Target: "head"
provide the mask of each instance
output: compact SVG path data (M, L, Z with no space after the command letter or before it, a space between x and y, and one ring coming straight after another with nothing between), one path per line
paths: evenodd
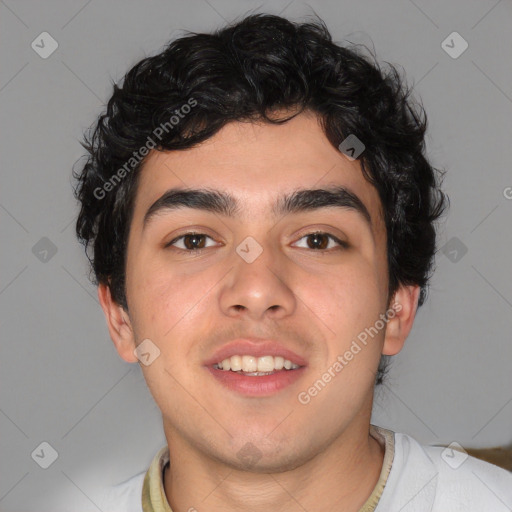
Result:
M89 159L77 173L76 195L81 203L76 232L87 250L111 336L121 357L130 362L138 362L134 349L147 339L161 354L142 370L169 429L218 458L230 457L249 442L258 445L268 464L293 465L331 440L356 417L369 417L374 385L382 382L389 357L399 352L412 326L417 307L424 302L435 250L435 223L443 211L445 199L439 188L439 175L425 157L426 117L392 65L385 70L356 48L336 45L322 21L299 24L271 15L254 15L212 34L191 34L171 42L162 52L137 63L115 87L106 109L85 141ZM245 396L227 389L211 375L211 358L229 342L239 338L276 341L302 359L302 377L270 396ZM348 158L346 140L357 142L358 158ZM293 408L294 422L275 426ZM343 369L333 368L345 354ZM318 379L317 391L307 392Z

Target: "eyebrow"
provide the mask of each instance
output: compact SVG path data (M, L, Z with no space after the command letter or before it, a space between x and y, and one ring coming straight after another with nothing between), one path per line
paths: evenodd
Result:
M372 219L367 208L357 195L345 187L341 186L315 189L299 189L287 194L278 197L272 208L272 213L275 217L333 207L351 210L357 212L371 228ZM207 211L229 217L234 217L241 213L241 203L230 194L220 190L206 188L194 189L175 188L167 191L149 207L144 216L143 223L143 230L156 215L182 208L188 208Z

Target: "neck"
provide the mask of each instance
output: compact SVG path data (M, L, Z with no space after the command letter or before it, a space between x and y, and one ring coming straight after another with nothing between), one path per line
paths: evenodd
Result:
M164 476L164 486L167 499L174 512L206 509L211 512L227 512L243 510L254 512L264 512L277 509L286 512L301 510L313 510L357 512L369 497L378 481L383 464L384 450L376 440L369 435L369 419L365 429L357 424L348 428L320 453L290 470L259 473L240 470L207 455L173 435L167 436L170 453L170 464Z

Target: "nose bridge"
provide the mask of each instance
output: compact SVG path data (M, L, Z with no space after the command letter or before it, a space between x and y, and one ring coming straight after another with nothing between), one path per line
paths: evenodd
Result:
M232 259L232 270L229 274L229 282L222 291L221 298L221 307L226 314L232 314L242 309L247 314L255 318L259 318L270 310L275 314L285 315L291 313L295 307L295 298L288 282L287 276L280 270L286 264L278 250L272 246L268 237L264 241L262 234L258 238L249 236L242 240L236 247Z

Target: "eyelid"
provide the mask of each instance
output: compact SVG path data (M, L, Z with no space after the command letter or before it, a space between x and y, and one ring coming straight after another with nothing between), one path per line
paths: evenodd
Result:
M316 230L312 230L300 235L297 241L303 240L302 239L312 235L323 235L329 238L338 244L338 247L347 248L349 247L349 244L335 235L327 231L318 229ZM327 252L332 249L325 249L321 250L317 249L308 249L317 252Z
M176 242L183 239L187 236L192 236L196 235L199 236L203 236L217 242L213 237L201 231L187 231L175 237L170 241L163 246L166 248L174 248L180 251L189 252L199 252L210 247L199 248L194 250L185 249L174 247L172 247Z

